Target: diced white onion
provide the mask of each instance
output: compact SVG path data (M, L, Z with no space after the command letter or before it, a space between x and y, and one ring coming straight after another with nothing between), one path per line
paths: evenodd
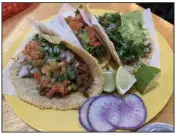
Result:
M31 70L32 66L30 65L22 65L21 69L20 70L18 75L21 77L23 77L31 73L28 72Z

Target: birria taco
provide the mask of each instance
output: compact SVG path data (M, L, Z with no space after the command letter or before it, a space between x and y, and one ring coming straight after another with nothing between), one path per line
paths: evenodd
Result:
M30 41L26 43L24 50L20 53L12 66L10 70L11 74L11 78L14 85L16 89L17 96L21 99L29 103L41 108L50 108L62 110L76 109L89 97L98 95L102 92L102 88L104 81L102 70L97 61L86 51L65 41L62 41L58 35L52 34L52 31L40 23L35 24L40 32L39 33L35 33Z
M61 9L58 15L59 15L63 16L66 22L75 35L79 41L83 49L84 49L97 59L100 65L103 67L109 62L110 56L109 52L105 44L103 39L100 37L99 33L95 30L85 12L80 8L82 7L75 9L70 6L71 5L65 4L64 4Z
M93 25L102 38L104 39L109 50L113 58L117 63L117 64L122 65L130 71L133 72L137 70L139 66L140 61L144 63L144 64L148 64L148 63L152 56L153 52L154 45L152 39L149 35L149 31L144 26L144 21L143 16L141 11L135 11L127 13L122 14L118 12L114 12L106 13L102 15L96 17L92 15L89 9L90 8L86 8L89 15L89 19L90 19Z

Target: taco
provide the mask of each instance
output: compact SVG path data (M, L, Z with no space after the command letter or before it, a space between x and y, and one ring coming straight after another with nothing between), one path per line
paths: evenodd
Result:
M55 35L48 35L48 33L52 34L51 30L44 27L44 25L38 24L42 29L47 31L41 33L41 28L39 33L35 33L31 40L25 43L26 45L24 49L18 56L10 70L11 76L12 81L16 89L17 96L22 100L34 105L40 108L50 108L62 110L66 110L75 109L79 108L86 99L101 94L104 81L102 70L97 61L86 51L65 41L61 41L59 37Z
M93 25L102 38L104 39L109 50L113 58L117 63L117 64L122 65L126 68L131 72L136 72L139 67L139 65L142 61L144 64L148 64L148 63L152 57L154 46L152 39L149 35L149 30L144 27L144 23L143 16L141 12L142 11L135 11L123 14L116 12L106 13L97 17L97 18L93 15L91 13L88 7L87 10L88 14L89 12L89 17L91 21L94 25Z
M84 11L80 7L76 9L73 8L67 4L64 4L61 9L58 15L59 15L63 16L66 22L75 35L79 41L83 49L84 49L97 59L100 65L103 67L107 64L108 64L110 57L110 55L106 45L105 45L104 41L100 36L99 34L92 25L89 19ZM70 14L67 14L68 13Z

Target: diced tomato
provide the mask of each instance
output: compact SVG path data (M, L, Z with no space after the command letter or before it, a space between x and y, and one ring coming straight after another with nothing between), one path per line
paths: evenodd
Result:
M56 83L52 85L50 91L45 95L49 98L51 98L55 95L53 94L60 93L63 97L66 93L70 92L66 89L66 85L70 83L70 81L69 80L65 80L65 81L62 82L64 83Z
M97 37L95 31L92 27L88 26L86 26L86 31L88 32L89 38L89 45L95 47L97 47L101 45L101 43Z
M65 86L67 85L64 83L68 83L71 81L66 80L62 83L64 84L59 83L55 83L51 88L51 90L45 95L50 98L54 96L55 93L60 93L63 97L67 92L68 94L68 89L67 91Z
M61 91L59 90L63 91L64 90L64 86L56 83L56 85L55 83L52 87L52 90L57 91Z
M85 27L87 28L85 28L88 33L91 34L89 33L94 33L94 29L92 27L88 26Z
M29 59L32 60L38 60L43 58L44 56L44 51L43 53L41 46L40 48L40 44L36 41L30 41L28 45L25 47L24 52L25 55L29 56Z
M70 16L66 18L66 21L72 30L72 31L77 33L77 32L81 31L80 30L84 25L84 21L81 15L77 15L76 17L72 17Z
M66 94L68 91L65 90L64 87L52 87L52 89L45 95L49 98L52 98L56 93L60 93L62 96Z
M85 25L81 22L79 24L78 22L78 27L81 28Z
M38 72L34 72L34 78L37 84L39 84L41 80L41 74Z
M70 23L69 21L69 25L72 30L78 31L82 28L81 25L78 24L78 22L71 21Z
M30 41L29 44L30 47L33 48L39 48L40 46L39 42L35 41Z
M62 85L54 84L51 89L52 90L56 92L57 93L61 93L63 96L65 93L65 89L64 85Z

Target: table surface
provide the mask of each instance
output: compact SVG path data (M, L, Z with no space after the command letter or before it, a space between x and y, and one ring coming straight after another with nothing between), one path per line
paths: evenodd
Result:
M2 26L3 38L3 55L7 52L13 43L23 32L26 28L31 27L23 18L27 16L33 19L39 20L39 21L49 17L56 14L59 10L62 4L63 3L34 3L31 7L13 17L10 18L4 21ZM16 115L11 109L5 100L4 98L3 100L3 131L19 131L17 132L24 131L30 131L32 132L37 131L25 123L19 118ZM163 19L153 14L153 18L155 26L155 27L164 37L169 44L173 51L173 24L169 23ZM92 3L90 8L101 9L114 10L118 10L124 13L125 12L131 11L139 9L139 10L143 10L143 8L142 8L136 4L132 3ZM174 103L173 94L169 101L161 112L152 120L149 122L163 122L168 123L172 125L174 124ZM88 3L69 3L73 6L76 7L81 4L85 5Z

